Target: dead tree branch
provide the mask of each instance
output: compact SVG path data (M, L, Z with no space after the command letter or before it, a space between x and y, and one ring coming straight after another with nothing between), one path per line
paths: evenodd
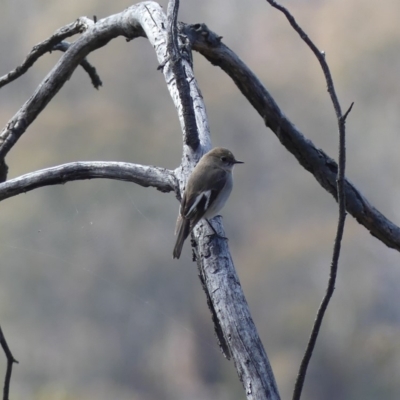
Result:
M102 84L102 82L97 72L95 67L90 64L86 58L85 57L80 64L83 69L87 72L95 89L99 89ZM56 50L64 52L67 51L71 44L65 41L62 41L54 46L52 50Z
M139 5L131 7L119 14L113 15L98 21L96 24L85 18L86 29L78 39L68 49L29 99L7 124L0 134L0 159L3 159L30 125L58 92L70 77L75 69L85 58L89 53L105 45L114 38L120 36L124 36L130 39L143 35L143 31L140 27L135 18L137 14L144 7ZM47 44L42 46L48 52ZM60 40L66 37L64 34ZM51 49L57 42L52 44ZM67 31L70 33L71 29Z
M167 16L167 28L168 32L167 41L167 53L169 58L168 63L171 69L171 72L176 82L179 101L182 107L182 114L184 121L184 143L190 147L195 152L200 144L193 104L190 94L190 87L185 72L185 66L183 62L183 52L181 52L180 47L183 49L184 45L183 43L179 43L177 26L177 22L179 5L179 0L169 1ZM186 60L192 68L191 59Z
M0 329L0 344L6 356L7 360L7 366L4 385L3 390L3 400L9 400L9 393L11 377L13 364L18 362L13 356L10 350L4 335L1 326Z
M189 158L192 152L196 156L196 151L200 150L197 154L197 159L209 149L199 148L200 143L197 128L196 117L191 96L189 83L186 77L185 65L183 60L185 59L188 73L193 74L192 69L193 68L190 48L185 48L185 58L183 56L183 48L182 39L185 40L185 35L178 35L178 20L179 0L170 0L168 4L167 21L168 21L167 46L167 61L161 68L170 68L169 73L176 84L176 89L178 94L178 98L175 104L181 115L184 123L183 128L183 142L190 148L182 150ZM217 315L215 311L211 297L206 284L204 271L201 270L202 265L198 263L199 277L204 291L206 295L208 306L211 312L215 333L220 347L225 357L229 360L231 356L229 346L226 340ZM183 193L185 184L189 174L182 175L181 184L182 191L180 197ZM195 163L191 163L190 168L194 167ZM204 103L201 107L205 110ZM207 131L206 135L210 135Z
M279 394L272 370L263 346L256 329L234 267L227 243L214 237L211 241L207 233L207 226L199 223L192 234L194 251L202 283L206 293L214 321L218 320L215 329L222 348L228 347L240 379L245 389L247 399L279 399ZM205 109L190 63L185 63L186 78L189 85L201 146L194 159L190 157L190 152L185 145L181 169L176 171L181 183L181 190L196 162L196 158L209 149L210 145L210 136ZM172 81L168 74L169 70L168 66L172 63L173 55L167 53L167 61L163 71L178 113L181 123L185 124L185 120L182 114L184 109L180 101L180 96L175 94L176 78L171 67ZM168 8L170 12L172 22L176 21L177 3L170 1ZM152 15L155 21L159 20L163 21L165 17L158 11ZM217 225L219 232L223 237L223 228L220 220ZM186 143L185 134L188 128L184 126L182 130L184 134L184 143ZM152 43L152 39L146 31L147 36ZM155 25L164 26L163 22ZM159 64L163 65L162 57ZM157 54L161 53L156 49Z
M345 124L346 118L351 110L353 103L346 113L340 116L338 121L339 127L339 166L337 182L339 211L338 223L333 252L330 270L330 274L327 289L317 313L309 340L300 367L293 394L293 400L299 400L301 396L302 391L308 366L313 353L322 323L324 316L335 288L336 279L342 239L343 235L346 215L344 186L345 184Z
M302 134L284 114L270 94L255 75L234 52L221 42L221 37L211 31L203 23L193 25L187 25L183 28L193 43L193 49L199 52L214 65L218 66L226 72L263 119L267 127L271 129L288 151L292 153L301 165L314 176L321 186L337 200L337 185L336 181L338 169L338 164L322 150L315 147L313 143ZM375 237L389 247L400 251L400 228L384 216L380 211L373 207L357 188L347 179L345 179L346 210Z
M70 181L103 178L131 182L144 187L153 187L162 192L178 192L178 183L173 172L162 168L151 166L146 166L121 162L106 162L99 161L95 162L73 162L29 173L19 177L12 179L0 184L0 201L38 188L51 185L64 184Z
M293 400L298 400L300 399L309 363L313 353L323 320L326 311L335 288L339 260L342 240L344 231L346 215L345 182L346 152L346 148L345 141L346 137L345 126L346 119L354 104L352 104L344 116L342 113L340 103L336 93L330 69L325 59L325 54L321 52L305 32L297 23L295 19L287 9L273 0L266 1L284 14L293 28L313 52L320 64L326 80L328 93L329 92L337 120L339 135L339 157L337 177L337 192L339 212L337 230L334 242L334 246L327 289L317 313L310 337L300 366L293 393Z
M51 37L40 43L34 46L32 50L20 66L19 66L4 76L0 78L0 88L20 77L43 55L48 52L51 52L56 45L65 39L79 33L81 33L88 29L94 22L85 17L81 17L74 22L67 25L57 30Z

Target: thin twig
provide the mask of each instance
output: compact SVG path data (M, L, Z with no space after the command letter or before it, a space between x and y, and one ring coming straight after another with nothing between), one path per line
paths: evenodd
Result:
M56 45L65 39L74 35L85 31L90 24L94 22L85 17L81 17L74 22L67 25L57 30L51 37L36 45L33 48L21 65L0 78L0 88L22 76L41 56L48 52L52 51L55 45Z
M295 19L286 8L279 4L273 0L265 0L275 8L282 12L286 17L293 28L299 35L301 38L309 47L315 55L319 62L323 71L327 85L327 89L330 95L335 111L338 122L342 117L341 108L335 90L332 77L330 71L329 67L325 59L325 53L319 50L317 47L303 30L297 23Z
M98 74L97 73L96 68L89 63L85 57L80 64L82 68L86 71L91 79L93 85L95 89L99 89L100 86L102 86L102 82ZM54 46L52 50L58 50L64 52L66 52L71 45L70 43L66 41L62 41Z
M342 115L341 107L335 90L331 73L328 65L325 59L325 54L321 52L297 23L295 19L287 9L277 3L273 0L267 0L273 7L281 11L286 17L293 28L310 48L318 59L324 74L327 85L327 89L331 98L338 122L339 138L339 154L337 178L337 197L339 209L339 213L338 222L330 270L330 274L327 288L321 304L319 308L304 356L301 363L293 394L293 400L299 400L301 396L307 370L318 336L327 307L334 292L341 247L341 242L343 237L346 215L345 180L346 155L345 134L345 125L346 119L353 106L352 103L345 115Z
M7 360L7 366L4 384L3 393L3 400L9 400L9 393L11 377L12 371L13 363L18 363L18 362L13 356L10 350L2 330L0 326L0 344L6 356Z

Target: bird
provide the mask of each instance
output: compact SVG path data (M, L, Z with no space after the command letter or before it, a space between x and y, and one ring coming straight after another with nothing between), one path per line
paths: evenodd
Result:
M235 164L241 164L244 162L237 160L230 150L221 147L217 147L204 154L190 175L185 189L183 194L176 225L177 240L173 252L173 258L179 259L184 242L199 221L204 218L208 223L216 235L220 237L211 224L209 220L218 214L224 205L230 195L233 185L232 171Z

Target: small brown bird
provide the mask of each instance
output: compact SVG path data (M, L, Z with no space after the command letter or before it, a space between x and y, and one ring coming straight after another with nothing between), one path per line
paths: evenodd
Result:
M179 259L184 242L195 226L202 218L206 219L215 234L217 234L208 219L213 218L223 207L231 192L233 184L232 171L235 164L244 163L235 159L234 155L228 149L217 147L205 154L200 160L193 170L188 180L182 199L176 227L177 239L173 252L173 258Z

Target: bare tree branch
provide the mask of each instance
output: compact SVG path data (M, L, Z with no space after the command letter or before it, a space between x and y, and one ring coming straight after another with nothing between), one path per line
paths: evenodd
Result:
M93 21L85 17L81 17L74 22L67 25L59 29L49 38L33 47L33 48L22 64L4 76L0 78L0 88L20 77L44 54L52 51L53 47L63 40L76 34L84 32L88 27L92 25Z
M336 181L338 169L338 164L322 150L315 147L313 143L302 134L284 114L266 89L250 69L241 61L237 55L221 42L221 37L211 31L203 23L193 25L187 25L183 28L193 43L193 49L199 52L213 64L223 69L232 79L243 94L253 106L264 120L267 127L271 129L288 151L292 153L303 167L313 175L323 188L333 195L337 200L337 186ZM347 178L345 184L346 210L373 235L389 247L400 251L400 228L388 219L370 203Z
M212 313L216 315L231 353L239 378L244 386L247 399L259 400L264 399L280 399L277 385L265 351L250 313L229 250L227 241L213 239L209 237L206 223L199 223L194 230L194 256L206 287L212 304ZM225 235L220 222L220 218L214 218L213 223L214 227L218 227L218 235Z
M176 88L178 95L176 106L182 116L184 124L183 127L183 142L190 148L186 153L195 152L199 149L198 157L202 155L202 149L198 147L200 146L199 136L197 130L196 118L191 95L189 83L186 78L185 67L182 61L183 57L179 47L178 34L178 20L179 0L170 0L168 4L167 19L168 23L167 44L167 59L161 69L170 67L170 73L176 84ZM206 295L208 306L211 312L215 332L219 346L225 357L229 360L231 356L230 351L217 315L214 308L211 297L205 282L204 271L201 270L201 266L199 263L199 277L204 291ZM191 71L193 67L191 53L191 48L186 48L186 60L190 66ZM184 175L182 181L182 193L183 193L188 175ZM185 39L184 35L180 35L180 39Z
M140 23L147 37L154 48L172 99L178 112L178 116L183 134L183 141L185 145L193 142L194 146L184 146L182 161L181 165L177 171L177 176L180 181L181 188L185 186L186 179L181 179L181 177L187 177L190 173L194 165L203 154L211 149L210 130L204 103L194 75L190 60L190 56L186 57L180 57L177 62L184 68L183 80L187 83L183 83L174 74L174 58L175 56L168 54L168 33L166 29L168 22L160 6L154 2L144 2L147 13L142 14ZM178 81L182 83L181 92L184 89L191 94L184 94L183 99L192 103L191 107L194 111L194 116L197 129L193 128L193 115L187 110L186 105L182 104L180 91L177 85ZM189 133L191 135L197 130L195 134L200 142L200 149L195 148L196 138L188 138ZM186 43L185 35L179 34L179 40L182 45L181 48L185 47ZM186 122L188 122L190 129L186 126Z
M80 64L82 68L86 71L91 79L93 85L95 89L99 89L100 86L102 86L102 82L98 74L97 73L96 68L90 64L86 58L85 57ZM63 41L54 46L52 50L58 50L63 52L67 51L71 44L65 41Z
M344 186L345 184L345 122L348 115L352 108L353 103L345 114L340 116L338 121L339 127L339 167L337 180L339 212L339 217L336 235L334 243L334 247L330 270L330 274L327 289L317 313L309 340L298 373L293 394L293 400L299 400L301 396L302 391L308 366L313 353L322 323L324 316L335 288L336 279L342 239L343 235L346 215ZM328 69L329 77L330 73Z
M173 172L162 168L151 166L146 166L121 162L109 162L95 161L93 162L77 162L69 163L37 171L12 179L0 184L0 201L35 189L41 187L59 184L64 184L68 181L102 178L132 182L144 187L153 187L162 192L178 191L178 183Z
M287 9L273 0L266 1L284 14L293 28L312 51L318 60L323 71L327 85L327 89L331 98L337 119L339 134L339 159L337 177L337 188L339 213L337 230L334 242L334 246L327 289L317 313L310 337L300 366L293 393L293 400L300 400L308 367L310 361L313 353L323 320L326 311L335 288L336 279L340 254L342 240L344 231L346 215L345 182L346 151L345 140L345 125L346 119L352 108L353 103L344 116L342 113L340 103L336 93L330 69L325 59L325 55L317 47L304 31L297 23L295 19Z
M10 350L2 330L1 325L0 328L0 344L6 356L7 360L7 366L4 385L3 390L3 400L9 400L9 393L11 377L12 371L13 363L18 363L18 362L13 356Z
M327 308L334 291L338 267L338 263L340 254L341 242L343 235L346 215L344 186L345 184L345 121L353 106L353 102L347 112L339 117L338 121L339 127L339 166L337 182L339 211L339 217L336 236L335 239L329 279L327 289L317 313L307 347L299 369L298 376L296 380L293 396L293 400L299 400L301 395L309 362L312 356L323 319ZM338 100L335 93L334 95L337 102ZM328 73L330 78L330 73L328 68Z
M87 28L82 34L68 49L29 99L7 124L0 134L0 159L3 159L30 125L58 92L64 84L70 77L75 69L84 59L89 53L105 45L114 38L120 36L124 36L130 39L144 35L143 30L138 22L139 14L144 12L143 4L139 4L128 8L122 12L100 20L95 24L88 19L84 19ZM52 43L53 47L59 40L58 36L56 43ZM60 40L64 39L63 35Z
M169 57L168 64L176 82L179 98L179 102L183 108L182 113L184 121L184 143L196 151L200 143L197 128L193 102L190 95L190 88L185 73L185 68L182 61L182 52L180 51L178 38L177 21L179 5L179 0L170 1L168 4L167 18L168 22L167 28L168 32L167 41L167 53ZM191 58L190 60L186 60L191 64Z
M308 46L312 51L316 57L320 64L326 80L328 93L329 93L331 98L339 125L342 117L341 107L336 94L332 78L328 64L326 63L325 56L324 52L321 52L304 31L297 23L295 19L287 9L273 0L265 0L272 6L280 11L285 15L293 29L298 33L301 38Z
M239 378L243 384L248 399L279 399L279 393L271 367L253 321L237 275L232 260L227 243L218 239L214 236L211 240L207 230L207 226L200 223L196 227L192 234L193 239L192 244L202 284L207 296L214 322L218 321L215 327L222 349L227 357L232 356ZM176 170L177 177L181 180L181 192L186 181L199 156L210 148L210 135L203 102L190 64L182 60L185 67L186 78L189 85L200 141L200 148L192 158L189 148L184 145L181 169ZM182 115L184 109L179 95L174 95L177 78L173 68L168 72L168 67L172 62L174 55L167 53L167 60L166 65L163 69L166 81L178 112L184 134L184 143L189 128L185 125L186 120ZM177 3L172 0L168 6L172 20L176 22ZM157 54L160 54L152 37L159 38L162 31L157 32L151 36L146 31L146 35L156 49ZM164 25L156 22L164 19L155 9L152 15L156 26ZM221 219L217 217L215 226L224 237ZM167 51L175 51L171 46L167 46ZM161 55L166 50L161 47ZM158 59L163 66L162 57Z

